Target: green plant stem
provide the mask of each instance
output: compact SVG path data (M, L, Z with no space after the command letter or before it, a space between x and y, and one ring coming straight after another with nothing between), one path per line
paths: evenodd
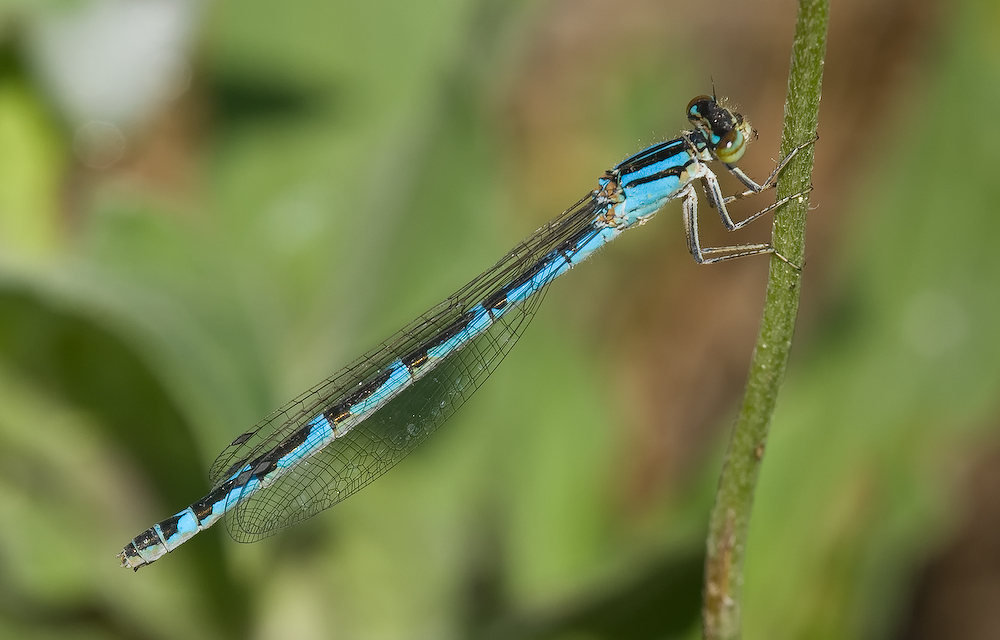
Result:
M769 425L788 359L799 302L801 270L772 255L764 310L741 409L731 437L709 526L703 600L703 632L705 640L732 640L740 637L743 568L754 494L767 439ZM782 157L816 137L830 0L800 0L793 47L781 147ZM806 215L810 198L806 195L789 201L775 214L772 241L777 252L793 264L803 265ZM815 149L811 145L801 150L784 170L777 187L777 199L809 190Z

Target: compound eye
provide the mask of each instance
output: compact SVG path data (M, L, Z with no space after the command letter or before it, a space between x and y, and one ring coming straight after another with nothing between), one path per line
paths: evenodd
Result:
M687 118L692 121L701 120L705 119L706 106L715 101L712 97L705 95L701 95L692 99L689 103L687 109Z
M723 162L727 164L733 164L739 161L742 157L746 148L746 140L742 132L739 128L732 128L723 136L720 141L715 147L715 155Z

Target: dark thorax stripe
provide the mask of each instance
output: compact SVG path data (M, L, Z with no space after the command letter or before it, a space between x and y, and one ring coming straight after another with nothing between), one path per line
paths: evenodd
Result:
M683 165L671 167L665 170L643 177L635 179L623 184L623 189L627 189L651 182L654 182L669 177L677 177L686 169L690 162Z
M682 152L687 148L687 144L684 138L678 138L660 144L645 150L625 160L614 168L624 174L640 170L645 167L662 161L677 154Z

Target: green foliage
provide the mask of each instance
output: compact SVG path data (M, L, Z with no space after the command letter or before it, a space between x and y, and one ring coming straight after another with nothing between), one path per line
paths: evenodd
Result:
M711 58L697 32L655 41L603 16L578 50L557 47L581 22L540 31L549 9L511 2L347 3L251 1L216 3L201 16L191 89L162 121L180 123L181 172L126 165L99 174L74 160L71 127L26 58L30 16L3 32L0 97L0 637L605 638L694 637L702 543L718 473L722 437L665 489L634 490L639 424L663 425L645 400L647 370L619 355L633 344L653 344L662 326L643 334L650 299L626 309L625 300L737 273L731 265L700 271L685 263L676 207L555 285L523 340L475 398L405 462L346 503L265 542L236 546L219 526L137 575L117 567L114 556L131 536L203 495L207 467L224 445L275 407L333 372L490 265L514 243L591 188L599 172L643 145L672 136L684 125L681 109L691 95L738 83L722 75L741 60ZM879 141L853 140L840 189L848 210L821 206L810 214L845 220L834 268L837 282L797 346L773 424L753 518L746 565L745 638L890 636L905 608L910 576L955 521L955 469L989 441L996 419L1000 261L995 251L997 135L955 117L1000 112L1000 63L992 3L970 0L941 26L936 60L875 130ZM777 155L776 138L763 130L749 155ZM728 425L736 407L723 407L714 419ZM520 80L541 68L545 83ZM693 288L673 304L683 313Z

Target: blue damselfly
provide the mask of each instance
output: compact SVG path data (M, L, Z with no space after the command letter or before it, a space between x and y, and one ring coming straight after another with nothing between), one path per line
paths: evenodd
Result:
M798 148L779 162L768 178L759 185L736 166L755 131L741 115L710 96L698 96L689 103L686 114L694 129L629 157L598 179L598 188L524 240L487 271L340 372L296 398L232 442L215 461L210 470L212 489L205 497L134 538L118 555L122 566L135 569L151 563L224 517L231 535L240 542L256 541L344 500L393 466L447 419L481 385L521 335L543 297L547 285L627 230L645 223L670 200L681 199L688 249L698 264L773 252L771 245L761 243L702 248L698 233L696 184L700 182L711 206L717 209L727 230L737 230L788 200L781 200L736 223L725 206L738 198L769 189ZM710 162L719 162L747 188L742 193L725 198Z

